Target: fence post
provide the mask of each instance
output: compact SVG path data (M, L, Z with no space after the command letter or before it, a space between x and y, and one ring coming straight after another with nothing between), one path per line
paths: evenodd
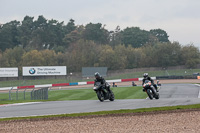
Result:
M39 99L42 99L42 94L41 96L42 89L40 89L38 90L39 94Z
M13 86L9 91L9 100L12 100L11 95L11 90L12 92Z
M41 99L44 99L44 89L45 89L44 87L41 91Z
M18 100L18 90L17 88L16 95L16 100Z
M47 100L48 100L48 87L44 89L44 99Z
M24 101L26 99L25 96L26 88L24 91Z
M34 92L34 87L33 90L31 92L31 100L33 100Z
M37 90L34 90L33 95L34 93L34 100L38 99L37 98Z

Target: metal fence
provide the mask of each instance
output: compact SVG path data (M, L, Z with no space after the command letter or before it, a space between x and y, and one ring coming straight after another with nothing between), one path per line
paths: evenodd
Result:
M30 100L30 91L31 93L32 89L15 89L11 88L8 93L9 96L9 100Z
M44 88L43 88L36 90L31 91L31 100L48 100L48 87Z
M8 96L9 96L9 100L48 100L48 87L44 88L38 89L33 88L35 89L19 89L15 90L11 88L9 91ZM4 96L6 94L5 92Z

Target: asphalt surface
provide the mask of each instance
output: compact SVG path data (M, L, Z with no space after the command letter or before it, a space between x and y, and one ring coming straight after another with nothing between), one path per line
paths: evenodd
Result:
M143 108L158 107L167 106L184 105L195 104L199 104L200 100L199 95L200 87L193 84L165 84L161 86L160 94L160 98L159 100L139 99L117 100L113 102L108 101L100 102L97 100L93 100L71 101L57 101L47 102L24 104L4 105L0 105L0 118L18 117L31 116L45 115L66 114L73 113L88 112L92 112L108 110L132 109Z

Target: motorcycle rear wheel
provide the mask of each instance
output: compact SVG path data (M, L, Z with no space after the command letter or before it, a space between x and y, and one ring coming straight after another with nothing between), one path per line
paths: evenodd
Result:
M110 93L110 98L109 99L110 101L114 101L115 97L113 91L112 93L112 89Z
M159 99L160 95L159 97L159 93L157 93L155 97L155 99Z

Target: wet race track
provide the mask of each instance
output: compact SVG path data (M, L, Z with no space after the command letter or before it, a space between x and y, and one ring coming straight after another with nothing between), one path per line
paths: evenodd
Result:
M31 116L46 115L64 114L73 113L88 112L92 112L110 110L130 109L145 108L154 107L171 106L180 105L199 104L200 100L199 95L200 87L194 84L163 84L160 90L160 100L138 99L114 100L116 101L113 102L108 101L100 102L98 100L94 100L72 101L59 101L45 102L33 103L21 104L5 105L1 105L0 108L0 118L17 117Z

